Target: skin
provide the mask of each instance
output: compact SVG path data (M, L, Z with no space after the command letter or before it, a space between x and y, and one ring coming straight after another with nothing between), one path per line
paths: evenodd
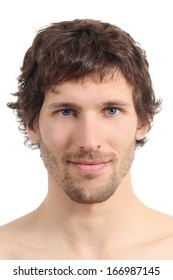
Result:
M38 121L34 130L27 129L32 142L40 144L41 155L48 172L48 193L45 199L38 209L19 219L0 228L0 259L116 259L173 259L173 218L153 210L142 204L134 194L131 182L130 170L135 153L135 141L144 138L149 126L139 120L135 110L132 95L132 89L118 71L112 80L108 79L101 83L89 76L79 82L66 82L56 87L54 92L47 92L39 116Z

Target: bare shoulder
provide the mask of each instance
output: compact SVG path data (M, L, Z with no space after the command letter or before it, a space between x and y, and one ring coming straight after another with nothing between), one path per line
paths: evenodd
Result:
M154 227L157 233L158 231L158 236L159 234L167 239L169 239L171 240L173 236L173 216L171 216L167 214L162 213L154 210L152 210L150 214L150 218L153 229Z
M0 229L0 260L5 260L10 259L9 256L8 251L7 253L8 242L8 238L7 240L6 235L4 230L4 226L1 226Z
M0 260L8 260L13 259L13 251L12 249L14 245L15 241L13 229L13 227L9 224L5 225L0 227Z
M27 239L30 240L29 236L29 232L30 222L32 215L32 213L22 217L2 226L0 226L0 260L13 260L19 258L17 257L18 253L22 250L23 244L27 244Z
M171 232L167 234L162 238L155 242L155 244L152 244L151 248L153 247L154 250L153 250L156 254L155 253L155 258L153 255L153 259L166 260L173 260L173 231L171 231Z
M150 256L154 259L167 260L173 260L173 217L169 215L165 214L155 211L151 211L150 218L150 223L148 223L148 235L150 235L149 241L146 247Z
M0 227L0 260L34 259L51 259L53 252L48 254L47 240L50 239L50 232L46 231L47 227L48 226L44 225L44 231L36 216L35 211L29 214L5 225ZM140 223L137 222L135 237L134 251L131 256L125 254L123 257L125 259L129 258L138 259L148 259L173 260L173 217L150 209L146 210L144 215L141 214ZM52 235L51 236L51 243L53 242ZM125 248L125 252L130 251ZM60 255L56 255L57 260ZM118 249L122 249L120 245Z
M173 259L173 217L171 216L162 214L162 217L160 219L160 228L161 226L164 230L165 234L165 236L163 236L163 243L166 242L169 246L171 250L172 257Z

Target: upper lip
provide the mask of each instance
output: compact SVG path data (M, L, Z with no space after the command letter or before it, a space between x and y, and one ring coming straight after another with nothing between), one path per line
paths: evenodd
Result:
M90 160L91 161L87 160L89 161L84 160L81 160L77 161L69 161L74 164L89 165L95 165L104 164L108 162L109 161L105 161L93 160L92 161Z

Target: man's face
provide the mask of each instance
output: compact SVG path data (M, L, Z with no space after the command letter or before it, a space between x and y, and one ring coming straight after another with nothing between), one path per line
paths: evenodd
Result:
M113 79L105 81L101 83L90 78L85 79L77 82L65 82L55 88L54 92L50 92L46 93L45 99L39 115L38 126L38 130L30 132L30 139L40 144L40 148L43 161L48 171L48 175L58 187L62 188L69 197L74 201L81 203L98 203L106 200L113 195L118 185L122 182L129 172L134 156L136 140L143 138L146 130L139 123L134 107L131 88L120 73L116 73Z

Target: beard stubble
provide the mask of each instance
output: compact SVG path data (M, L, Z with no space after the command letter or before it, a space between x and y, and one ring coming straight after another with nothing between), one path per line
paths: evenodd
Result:
M105 153L97 151L91 152L85 151L87 150L82 150L76 153L68 152L64 154L61 158L56 157L54 153L50 151L41 137L40 146L41 156L43 160L45 166L47 170L51 177L56 181L57 187L61 187L64 191L73 201L84 204L91 204L104 202L108 199L113 195L123 179L130 169L134 158L135 148L135 142L133 141L124 152L119 159L115 153ZM78 161L80 160L109 160L112 167L112 171L105 183L100 182L99 177L102 175L92 174L80 174L80 180L76 180L69 171L69 167L70 161Z

